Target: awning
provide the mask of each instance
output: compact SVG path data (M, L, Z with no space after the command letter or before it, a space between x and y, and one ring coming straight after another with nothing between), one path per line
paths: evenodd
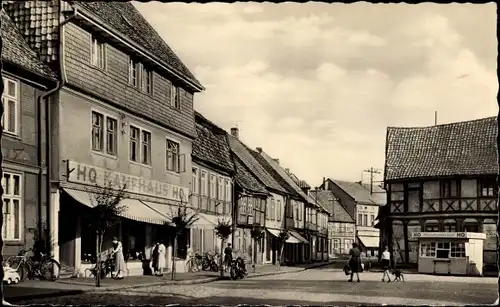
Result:
M168 220L153 210L149 208L140 201L135 199L126 198L121 201L120 205L126 206L126 210L120 214L120 216L129 219L141 222L162 225L166 223ZM93 209L94 205L89 192L71 189L67 188L62 189L75 200L78 202Z
M191 225L191 228L196 229L213 229L218 223L218 219L225 219L229 217L223 216L218 216L201 213L197 212L190 208L186 208L187 214L196 214L198 218L196 222ZM147 206L160 214L171 222L171 217L175 216L178 206L174 205L167 204L153 203L155 202L142 201Z
M295 244L302 243L299 239L295 237L290 233L289 238L286 240L286 244L287 243Z
M293 231L290 231L290 234L297 238L300 242L300 243L309 244L309 241L302 236L297 232Z
M369 248L379 247L379 238L377 237L359 236L358 237L358 238L362 245Z
M279 233L280 235L281 230L270 228L266 228L271 234L278 238L279 238Z

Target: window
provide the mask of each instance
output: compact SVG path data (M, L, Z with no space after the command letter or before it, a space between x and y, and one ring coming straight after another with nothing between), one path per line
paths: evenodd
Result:
M138 162L139 158L139 137L140 131L137 127L130 126L130 159L131 161Z
M455 180L445 180L441 182L441 196L442 198L453 197L459 197L460 195L460 190L459 181Z
M166 142L166 157L167 159L166 164L167 171L180 172L179 167L180 156L179 149L179 144L173 141L167 139Z
M171 107L178 109L180 109L180 92L179 88L173 85L172 84L171 91Z
M92 149L96 151L103 151L103 137L104 125L103 127L104 116L101 114L93 111L92 114Z
M363 226L368 226L368 216L369 215L365 214L363 216Z
M221 200L225 200L224 193L224 179L221 177L219 177L218 180L218 199Z
M438 232L439 230L439 229L438 225L426 225L425 227L425 231L428 232Z
M4 91L1 99L4 109L4 113L1 119L3 128L3 131L9 133L17 135L18 131L19 108L19 87L18 82L7 78L3 78L4 87Z
M106 57L105 50L105 44L101 42L97 39L94 37L92 37L92 58L91 60L93 65L99 68L104 70L105 68Z
M450 243L448 242L438 242L437 244L436 253L436 257L439 258L449 258L450 250Z
M358 214L358 218L357 225L361 226L362 224L362 216L363 218L362 214Z
M210 182L209 184L210 188L209 193L210 198L215 199L217 198L216 192L217 194L216 186L217 182L216 181L216 177L214 174L210 174L209 180Z
M282 215L282 205L280 200L277 200L276 205L276 219L277 221L281 221Z
M208 175L206 171L202 171L201 174L201 195L204 196L208 196L208 188L207 175Z
M300 203L299 206L299 213L298 220L301 221L302 221L303 217L304 207L304 203Z
M107 117L106 120L107 124L106 135L106 152L111 155L116 155L117 151L117 120L109 117Z
M199 171L197 168L193 168L192 177L192 193L194 194L198 194L199 192Z
M247 197L243 197L241 200L241 208L240 212L241 214L245 214L246 216L247 212Z
M142 136L141 140L142 144L141 157L141 163L146 165L150 165L151 163L151 133L147 131L142 131L141 136Z
M232 200L231 181L229 180L225 180L225 189L226 187L225 199L226 201L231 202Z
M482 197L486 197L497 196L498 192L498 188L496 184L495 180L488 180L484 179L482 180L478 180L478 188L479 196Z
M254 212L254 208L253 204L254 202L254 198L248 198L248 201L247 214L253 216Z
M21 208L22 204L22 191L21 187L22 183L20 175L4 172L1 183L4 190L3 201L3 212L4 224L2 230L2 238L5 240L21 240L22 210Z
M135 87L139 87L140 81L140 63L135 60L131 58L130 60L129 58L129 84Z
M143 67L142 74L143 78L142 83L142 90L148 94L152 94L152 71L148 69Z
M430 242L432 243L422 243L421 246L420 252L420 256L427 257L435 257L436 255L436 243L434 242Z
M456 224L445 224L444 227L444 232L456 232Z
M276 216L276 210L275 212L276 208L275 201L273 198L271 201L271 219L274 220L275 220Z
M450 257L453 258L465 258L465 248L464 243L451 243Z
M370 226L373 226L374 224L375 216L374 215L370 215L370 220L371 222Z

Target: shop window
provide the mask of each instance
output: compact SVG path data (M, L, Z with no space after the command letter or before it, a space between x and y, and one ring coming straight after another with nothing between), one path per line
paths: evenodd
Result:
M439 226L437 225L425 225L425 232L438 232L439 230Z
M448 242L439 242L437 243L436 254L436 258L449 258L450 252L450 243Z
M450 256L453 258L464 258L465 256L465 247L463 243L451 243L451 244Z
M456 232L456 224L445 224L444 227L444 232Z
M421 246L420 255L424 257L435 257L436 255L436 243L434 242L430 242L432 243L422 243Z

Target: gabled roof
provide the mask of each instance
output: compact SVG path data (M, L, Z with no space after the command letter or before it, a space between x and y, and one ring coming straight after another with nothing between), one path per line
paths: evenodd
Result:
M261 184L247 169L241 160L237 156L233 155L233 160L236 167L236 173L235 178L237 186L238 184L242 188L251 192L257 193L268 194L268 193L264 185Z
M294 182L301 188L309 189L311 188L309 184L307 184L307 182L303 180L301 180L295 175L289 171L290 170L286 168L285 171Z
M71 1L76 4L91 12L137 44L143 47L165 63L171 69L175 71L196 85L202 87L200 83L169 46L165 42L161 37L139 12L131 2L113 1L108 2L102 1L89 2L85 1Z
M385 181L404 179L445 176L451 176L496 175L499 170L498 166L497 145L498 122L496 116L480 119L428 127L408 128L387 127L386 148Z
M273 172L283 185L286 185L291 191L292 195L294 194L299 196L305 201L310 204L314 205L318 205L313 198L303 192L301 188L296 184L283 168L272 158L263 151L259 153L254 151L254 154L263 165L269 169L269 172Z
M373 188L373 193L370 193L370 189L369 185L365 185L358 182L351 182L336 180L329 179L341 189L350 196L358 203L362 204L377 205L382 206L386 204L386 191L379 187L374 185Z
M16 26L3 9L0 11L1 25L1 34L3 46L1 56L3 61L11 63L40 76L52 81L57 81L57 75L44 63L39 59L35 51L31 49Z
M346 210L339 201L337 197L333 193L332 191L328 190L315 190L311 192L311 196L331 214L329 221L332 222L355 223L354 219Z
M264 185L268 188L283 193L289 193L285 189L278 184L274 179L255 159L250 152L251 150L247 147L238 139L228 134L227 133L227 138L229 142L230 147L233 152L242 162L253 175Z
M195 111L195 117L197 137L193 142L192 157L200 160L230 173L234 173L234 165L231 158L231 151L226 136L226 132L204 117L199 113Z

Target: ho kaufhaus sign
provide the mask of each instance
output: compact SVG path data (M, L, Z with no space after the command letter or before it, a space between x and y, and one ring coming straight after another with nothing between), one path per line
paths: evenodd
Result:
M162 182L157 180L149 179L109 170L73 161L69 161L69 171L68 181L82 184L95 186L96 185L103 186L111 182L112 186L118 189L125 185L126 185L126 191L130 193L152 196L178 201L188 201L189 189L168 183Z

